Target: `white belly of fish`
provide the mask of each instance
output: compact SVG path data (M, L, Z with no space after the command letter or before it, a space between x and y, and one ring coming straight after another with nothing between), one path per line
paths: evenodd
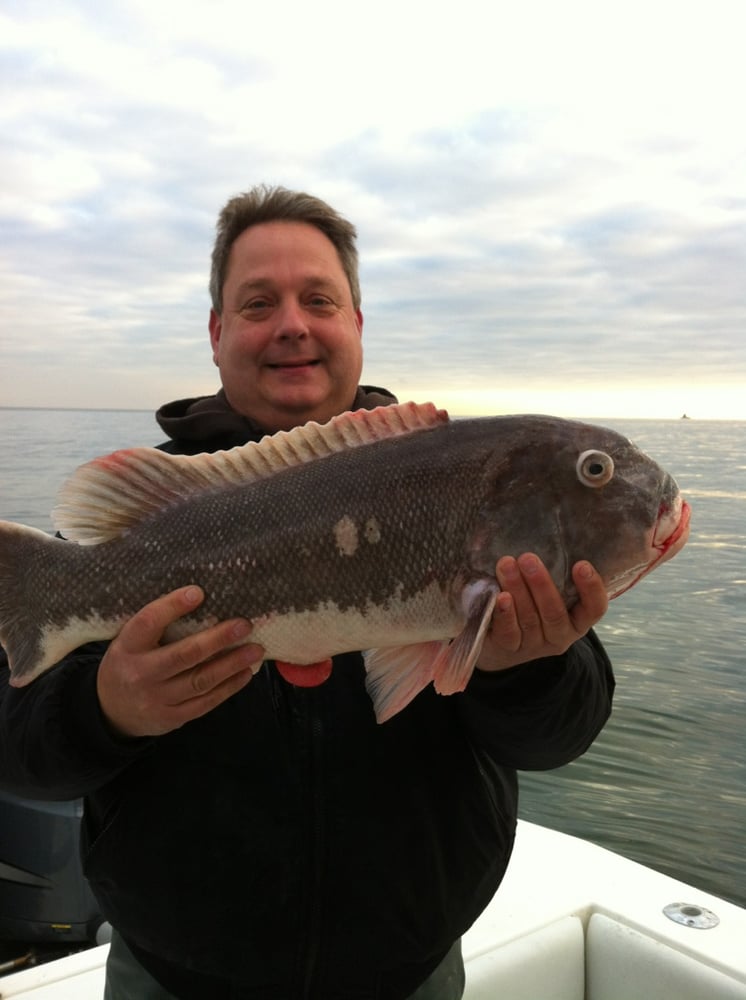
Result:
M249 641L264 646L268 659L277 659L302 665L316 662L339 653L381 647L403 646L436 639L446 639L458 634L463 627L464 617L459 608L454 608L440 585L434 582L425 590L406 600L395 594L383 605L370 603L362 610L357 608L342 610L332 602L326 602L311 610L267 615L254 621Z

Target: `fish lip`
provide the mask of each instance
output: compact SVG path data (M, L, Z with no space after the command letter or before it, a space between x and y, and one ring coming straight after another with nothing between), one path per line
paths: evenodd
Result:
M680 496L676 496L670 510L661 513L655 526L650 548L656 553L650 561L639 567L638 571L630 570L627 577L623 577L619 581L622 585L609 591L609 600L614 599L630 589L657 566L673 557L685 545L689 535L691 512L691 506ZM676 516L676 522L672 530L659 537L662 528L670 525L671 515Z
M683 497L677 496L669 510L661 510L660 514L656 523L651 544L658 553L658 557L651 562L651 567L666 559L670 559L674 555L684 546L689 535L689 531L692 509ZM672 530L667 530L673 518L676 522Z
M663 518L659 518L653 540L653 545L660 554L656 564L662 558L667 556L670 550L674 545L676 552L682 547L688 537L690 526L691 508L687 501L681 497L677 497L672 510L679 513L674 529L661 539L658 537Z

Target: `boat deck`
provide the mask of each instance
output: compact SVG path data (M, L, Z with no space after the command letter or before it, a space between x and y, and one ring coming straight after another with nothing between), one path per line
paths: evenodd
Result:
M513 858L501 890L463 941L468 976L465 1000L669 1000L746 1000L746 910L576 838L521 822ZM102 1000L106 945L0 979L0 1000ZM683 904L683 924L671 921L662 911L670 904ZM719 923L708 930L696 926L706 913L714 913Z

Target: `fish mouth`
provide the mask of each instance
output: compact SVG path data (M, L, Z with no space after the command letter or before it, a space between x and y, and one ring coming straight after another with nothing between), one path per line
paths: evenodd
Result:
M655 529L653 540L653 546L659 552L659 556L652 565L656 565L661 562L671 558L684 546L688 538L690 526L691 510L690 506L681 496L677 496L670 509L662 508ZM673 529L669 529L673 521Z
M652 571L655 567L672 558L683 548L689 537L691 513L690 505L678 494L671 504L661 504L658 517L653 529L650 544L651 558L644 563L632 568L622 575L609 583L608 594L610 600L616 598L630 589L642 578Z

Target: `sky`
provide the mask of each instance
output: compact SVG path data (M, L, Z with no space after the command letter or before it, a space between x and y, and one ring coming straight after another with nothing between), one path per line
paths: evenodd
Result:
M0 406L154 408L167 400L210 393L219 387L208 344L208 267L217 213L228 198L261 182L306 190L328 201L357 226L363 291L365 382L388 387L402 399L432 400L455 414L537 412L568 416L746 419L746 129L744 123L746 8L741 0L513 1L380 0L367 5L332 0L255 4L240 0L2 0L0 21Z

